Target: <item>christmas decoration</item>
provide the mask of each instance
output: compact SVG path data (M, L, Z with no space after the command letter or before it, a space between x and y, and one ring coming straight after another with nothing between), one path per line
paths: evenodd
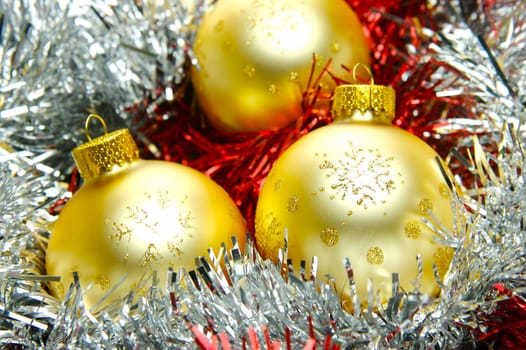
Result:
M93 307L111 290L110 298L121 297L137 286L155 270L164 286L165 280L164 272L171 268L191 267L195 258L206 253L207 248L217 249L233 235L241 239L246 232L244 221L238 210L225 191L204 175L190 168L170 162L139 160L138 150L128 130L121 129L91 140L88 129L91 118L99 119L107 132L103 119L96 115L90 115L86 122L86 134L90 142L73 149L73 156L85 183L66 204L53 227L46 255L47 274L61 276L61 284L52 284L57 295L61 297L73 281L73 272L78 272L81 286L91 285L85 296L85 303Z
M338 291L351 302L355 295L362 301L368 301L368 279L372 280L374 292L379 291L382 302L386 302L393 288L409 289L413 283L421 283L421 292L436 296L439 288L435 279L434 264L441 279L449 267L453 251L440 245L436 233L424 224L423 219L431 220L447 230L452 230L454 212L451 207L450 181L443 175L445 167L431 147L413 135L390 124L395 112L395 93L391 87L372 85L340 85L335 91L332 112L335 120L333 124L316 130L303 137L282 154L272 169L261 190L256 212L256 243L263 257L277 260L279 250L287 246L286 254L296 266L313 256L318 257L317 276L330 275L335 278ZM349 285L346 271L341 267L345 258L349 258L353 271L353 282ZM393 273L399 273L399 281L392 278ZM422 261L422 268L416 263L419 256ZM285 243L285 230L289 235Z
M194 91L189 83L190 67L195 61L192 48L199 23L211 0L124 0L110 3L106 0L35 1L27 0L0 0L0 62L0 278L0 347L8 349L109 348L303 349L409 349L422 348L445 349L524 349L526 312L524 263L526 255L524 176L526 169L524 114L526 79L526 3L522 1L484 0L445 1L347 0L361 21L371 49L371 69L377 83L393 87L397 93L396 116L392 123L424 139L444 158L460 190L451 205L459 220L452 236L435 226L436 235L445 235L441 244L455 250L438 298L425 298L418 287L394 290L386 306L374 301L351 313L343 311L330 281L312 268L321 260L315 256L297 269L280 258L279 265L261 259L250 240L246 245L230 244L199 259L188 269L168 272L165 285L156 278L147 279L127 295L109 302L96 315L88 311L83 298L84 287L76 273L62 300L51 296L48 287L58 276L45 275L45 255L51 225L77 185L70 150L84 139L81 123L89 113L105 114L109 129L128 127L137 141L141 157L175 161L193 167L213 178L232 195L248 222L252 222L260 184L279 155L299 137L330 122L325 107L331 96L307 90L302 102L304 109L298 122L274 132L228 133L202 127L201 114L193 109ZM315 69L313 81L329 73Z
M341 79L348 78L348 73L342 66L352 67L356 63L369 64L369 51L360 23L352 10L343 0L319 1L252 0L248 1L232 0L221 0L204 16L194 43L194 53L198 65L191 71L197 98L211 125L222 131L254 131L276 129L286 126L302 115L302 93L309 88L316 88L314 78L325 69ZM330 93L336 84L327 73L317 84L323 93Z

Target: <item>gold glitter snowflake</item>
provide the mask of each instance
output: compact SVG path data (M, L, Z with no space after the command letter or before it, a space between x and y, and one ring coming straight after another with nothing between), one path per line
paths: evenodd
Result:
M325 177L331 182L330 189L332 193L330 198L339 198L344 201L348 196L353 196L356 200L356 204L366 209L371 205L377 205L381 200L380 195L383 197L396 189L396 178L391 171L391 165L395 157L383 155L379 148L372 149L358 148L354 147L351 141L348 141L349 148L344 153L344 157L335 161L324 159L318 167L325 173Z

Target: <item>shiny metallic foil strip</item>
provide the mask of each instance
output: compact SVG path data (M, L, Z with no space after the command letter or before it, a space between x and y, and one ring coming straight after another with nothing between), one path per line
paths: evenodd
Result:
M416 130L430 140L452 139L444 151L454 175L450 185L459 192L451 202L458 214L455 232L449 232L432 219L426 223L434 228L439 242L456 250L439 299L431 299L415 290L402 291L397 286L397 275L393 276L393 295L388 304L378 306L371 286L368 305L351 313L344 311L331 287L331 276L315 276L316 259L305 263L300 271L290 271L284 250L278 267L260 259L251 242L244 248L225 241L225 249L197 260L193 271L157 271L170 277L166 286L157 284L153 276L123 299L114 302L94 316L82 303L82 285L73 284L61 302L48 295L46 286L56 279L43 271L46 243L55 212L49 209L71 194L64 184L73 170L69 151L83 140L83 121L89 111L105 115L110 128L129 126L142 143L152 147L142 126L145 118L175 118L174 113L156 114L159 108L183 98L186 87L188 63L192 61L191 44L200 18L210 5L200 0L143 2L123 1L0 1L0 248L0 345L9 348L198 348L196 337L214 349L214 341L236 348L256 342L263 348L268 340L301 349L313 338L318 345L364 348L457 348L466 343L476 343L480 336L491 330L486 320L503 316L498 303L512 295L524 299L526 250L524 229L525 187L524 134L521 126L524 116L526 10L523 2L498 1L472 7L457 1L423 1L436 26L397 17L400 13L382 13L380 0L372 14L389 20L409 33L405 47L399 47L415 65L402 71L397 87L402 90L404 81L418 81L418 73L427 77L420 87L427 92L414 112L408 107L400 112L414 113L400 124L411 127L413 121L426 126ZM444 117L424 114L429 106L448 101L440 107ZM352 266L343 261L353 290ZM502 284L510 293L499 292Z

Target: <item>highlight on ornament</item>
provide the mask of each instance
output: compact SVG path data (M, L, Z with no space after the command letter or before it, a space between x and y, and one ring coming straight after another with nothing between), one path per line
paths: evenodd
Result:
M217 250L234 235L242 245L247 231L245 221L228 194L217 184L200 172L180 164L163 161L140 159L138 149L128 129L120 129L92 139L89 131L90 121L97 120L107 129L103 118L93 114L87 117L85 129L88 142L75 148L72 153L84 183L66 204L52 228L46 255L47 274L61 276L61 283L51 283L53 294L60 298L73 282L73 272L78 273L80 284L85 291L84 301L87 306L95 310L116 298L123 297L133 290L137 292L138 285L156 271L161 286L166 284L166 274L169 269L193 268L195 258L206 254L209 248Z
M383 304L400 288L409 292L416 288L430 296L437 296L440 291L436 278L445 278L454 250L440 245L434 229L426 225L425 221L431 222L452 232L455 219L451 201L453 194L444 163L432 148L416 136L391 124L395 111L395 92L391 87L378 85L372 84L349 84L337 86L332 107L333 123L305 135L284 152L275 163L262 187L257 205L255 238L258 249L264 258L276 260L281 249L298 269L301 261L309 261L314 256L318 257L316 276L334 278L336 289L348 309L359 309L362 304L371 303L368 284L372 282L375 301L377 296ZM351 281L342 263L349 258ZM283 241L288 230L287 247Z
M350 80L349 71L342 66L351 67L358 62L369 66L369 53L368 44L357 16L344 0L321 1L317 0L220 0L205 15L199 27L193 49L196 61L192 69L192 78L198 102L211 126L222 131L245 132L277 129L287 126L302 115L303 94L306 90L321 88L320 93L331 94L336 84L330 74L321 74L326 70L344 80ZM317 76L321 76L320 81L315 81Z

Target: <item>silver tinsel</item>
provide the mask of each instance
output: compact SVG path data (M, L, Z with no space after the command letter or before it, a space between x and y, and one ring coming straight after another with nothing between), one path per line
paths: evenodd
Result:
M49 349L124 348L136 349L240 348L257 343L264 349L267 341L298 349L312 343L337 345L341 348L385 349L449 349L476 342L475 332L487 331L482 318L493 313L503 297L493 288L499 282L518 295L524 295L526 247L524 227L526 202L524 135L523 127L526 80L526 3L505 0L487 16L467 9L469 1L442 2L434 8L441 25L438 31L422 29L432 44L420 56L422 61L436 59L452 69L434 72L438 82L437 97L467 95L475 96L478 120L459 115L436 128L436 132L445 135L463 129L469 134L450 152L449 161L457 160L475 180L466 187L459 176L452 181L459 194L453 202L457 216L455 232L447 232L438 222L428 221L443 244L456 249L440 298L433 299L414 291L403 291L393 287L393 296L387 306L377 306L372 289L369 306L352 314L342 309L329 281L304 275L304 271L287 271L285 251L281 269L259 257L250 239L246 247L228 244L220 251L196 260L195 271L167 271L169 284L159 286L154 275L122 300L115 301L93 316L82 302L82 287L78 283L69 289L63 302L48 296L45 284L55 278L44 274L43 262L49 227L55 218L47 211L57 200L69 194L61 182L71 171L70 149L82 141L83 121L89 111L105 115L111 128L126 126L137 131L141 126L132 122L135 112L171 100L184 84L195 28L208 5L199 0L191 1L58 1L0 0L0 209L0 280L0 346L7 348ZM342 265L352 276L352 267L342 261Z
M0 257L0 345L17 344L30 347L43 342L43 337L50 332L56 316L56 311L60 306L58 302L47 295L43 287L50 278L42 275L49 224L53 221L53 217L47 213L47 208L66 191L59 187L53 169L43 165L44 158L27 151L13 152L0 148L0 248L2 253Z
M46 160L47 164L65 173L71 173L72 160L69 154L72 148L84 141L83 125L87 114L95 112L104 115L110 130L125 127L135 130L141 126L132 122L133 112L126 111L125 107L147 108L143 103L145 99L160 102L173 99L175 87L185 78L184 64L190 49L199 13L206 7L188 2L186 6L176 1L157 2L111 1L57 1L1 0L0 5L1 26L0 47L0 137L14 147L39 153L53 148L57 152ZM148 107L153 109L156 103L149 102Z

